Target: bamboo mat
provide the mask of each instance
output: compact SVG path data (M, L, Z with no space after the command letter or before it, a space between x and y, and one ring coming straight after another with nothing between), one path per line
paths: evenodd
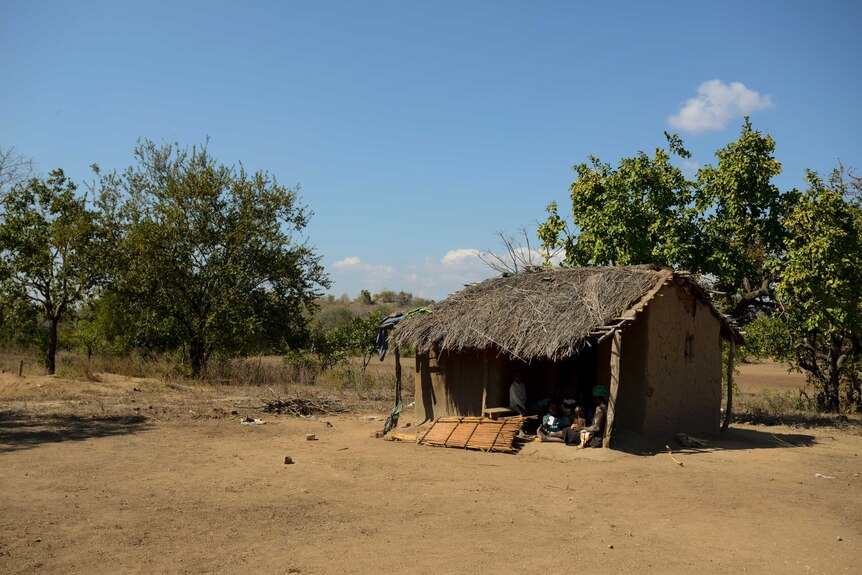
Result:
M524 418L518 416L493 420L488 418L476 417L439 417L423 436L418 439L418 443L425 445L449 447L511 453L515 451L512 445L516 435L522 426Z

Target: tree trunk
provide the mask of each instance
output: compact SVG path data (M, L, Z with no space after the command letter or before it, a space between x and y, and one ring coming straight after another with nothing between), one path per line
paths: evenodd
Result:
M45 361L46 372L50 375L55 374L56 366L57 336L59 321L55 318L51 318L49 325L48 340Z
M830 350L828 371L829 379L825 390L824 397L825 409L829 412L838 412L840 404L840 369L838 360L840 353L840 348L836 350L834 345L831 351Z
M192 377L197 378L199 377L206 367L206 356L204 343L198 340L194 340L190 342L189 351L190 362L192 373Z

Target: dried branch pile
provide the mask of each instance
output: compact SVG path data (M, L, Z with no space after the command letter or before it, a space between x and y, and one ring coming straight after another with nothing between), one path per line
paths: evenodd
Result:
M348 409L336 400L320 397L299 397L289 396L284 399L278 397L273 393L273 399L261 398L262 405L260 409L265 412L303 417L315 415L322 415L345 412Z
M421 352L433 350L460 351L466 349L497 349L524 360L544 358L558 360L577 353L593 330L612 321L630 308L667 276L667 271L655 266L626 266L628 267L531 268L521 273L494 278L466 287L435 306L432 314L425 314L404 320L393 331L394 342L411 345Z

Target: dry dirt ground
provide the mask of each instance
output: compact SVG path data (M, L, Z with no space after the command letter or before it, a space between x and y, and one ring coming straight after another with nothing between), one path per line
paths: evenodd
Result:
M758 363L742 363L737 365L738 374L736 380L743 393L758 391L762 389L775 390L797 390L806 386L805 376L801 373L792 371L784 364L765 361Z
M196 387L100 375L100 382L75 382L0 373L0 573L548 573L859 573L862 558L862 439L859 428L736 426L700 452L674 447L678 466L667 452L631 446L626 450L578 450L558 444L527 444L518 455L491 454L384 441L370 437L383 423L365 412L312 420L262 414L246 407L260 390ZM788 387L784 372L768 367L753 374L762 379L752 385L742 372L740 386ZM244 414L265 418L266 425L244 426L238 421Z

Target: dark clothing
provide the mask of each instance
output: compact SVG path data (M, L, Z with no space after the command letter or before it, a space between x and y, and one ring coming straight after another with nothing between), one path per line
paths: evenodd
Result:
M562 437L566 445L580 445L580 431L569 427L562 431Z
M562 433L562 437L566 445L580 445L581 439L581 432L570 427L560 433ZM597 448L602 447L603 437L601 434L593 434L588 441L587 445L592 448Z

